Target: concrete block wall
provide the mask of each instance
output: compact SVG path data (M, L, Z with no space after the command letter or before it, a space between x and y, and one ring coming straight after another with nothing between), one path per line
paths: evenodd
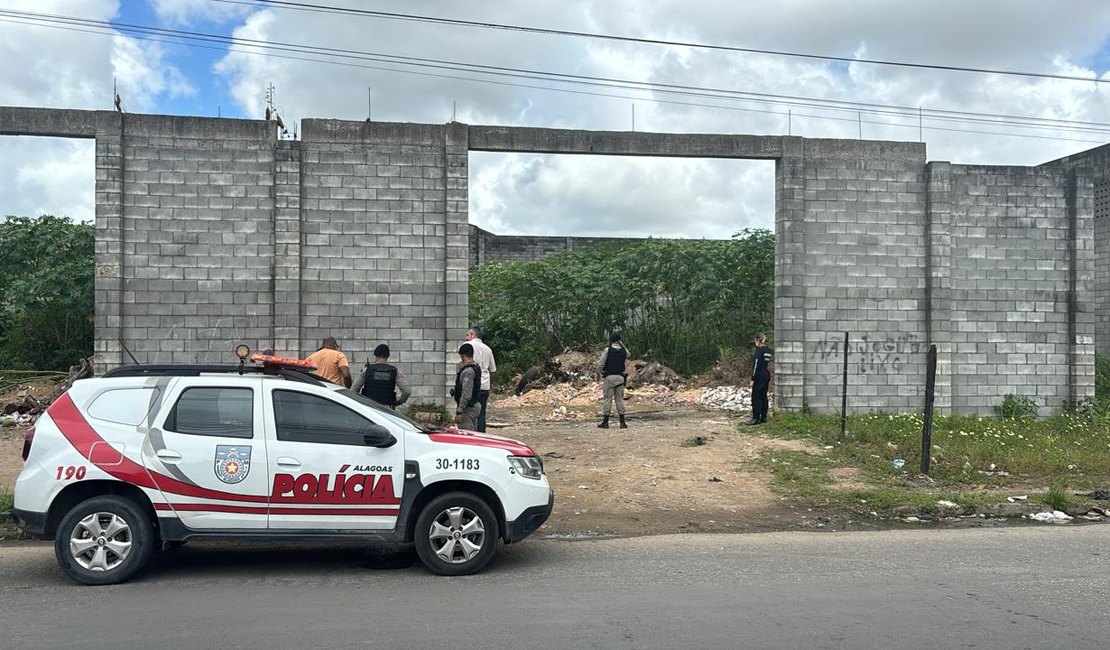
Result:
M937 408L942 412L987 413L1009 393L1033 396L1043 414L1093 396L1093 349L1110 347L1110 239L1110 148L1105 147L1033 168L926 163L924 144L733 135L620 133L476 126L392 124L305 119L301 142L278 141L272 124L251 121L0 107L0 134L96 138L96 355L100 371L130 361L124 347L142 362L222 362L237 342L305 356L327 335L338 337L357 364L379 342L388 342L419 397L446 400L456 348L467 325L468 273L474 254L467 219L469 150L487 151L744 158L776 160L776 393L780 409L838 410L844 333L848 331L851 411L918 411L923 405L925 349L935 343L939 352Z
M637 238L598 237L517 236L497 235L470 224L469 229L469 262L470 270L491 262L529 262L567 251L589 247L628 244L645 240Z
M272 345L274 309L271 265L274 257L274 150L272 129L266 123L198 118L108 114L123 125L120 144L119 168L104 173L122 175L118 319L118 338L139 361L150 363L191 363L234 362L233 349L240 342L256 348Z
M1105 145L1048 163L1041 167L1075 170L1090 177L1093 189L1094 241L1095 248L1094 278L1090 288L1095 318L1095 342L1096 352L1101 355L1110 355L1110 145Z
M840 410L845 331L849 333L849 408L853 412L872 411L877 403L885 410L903 411L917 408L923 400L923 380L927 334L925 320L925 152L922 144L834 140L806 140L799 142L802 168L794 188L782 188L801 198L801 206L790 215L800 223L782 224L783 247L792 268L781 277L792 289L776 307L776 344L779 350L779 376L785 356L795 375L800 366L804 386L783 395L784 407L805 405L819 411Z
M447 225L444 221L446 176L445 132L441 125L383 125L327 120L305 120L301 144L301 314L299 347L288 352L304 357L317 349L325 336L335 336L354 365L371 360L373 347L382 342L391 345L392 357L419 390L416 395L427 397L433 385L441 385L447 334L446 303ZM461 340L466 325L453 322L455 337Z
M1089 341L1094 332L1074 309L1074 291L1086 292L1093 250L1093 233L1079 234L1075 229L1090 228L1091 223L1077 224L1070 203L1067 174L1057 169L951 165L951 191L958 199L952 206L949 303L953 407L959 412L988 413L1010 393L1035 400L1042 415L1057 410L1077 399L1091 397L1091 382L1075 385L1070 376L1072 363L1093 364L1093 346L1084 343L1072 358L1076 335ZM1073 278L1076 252L1080 254L1080 278Z

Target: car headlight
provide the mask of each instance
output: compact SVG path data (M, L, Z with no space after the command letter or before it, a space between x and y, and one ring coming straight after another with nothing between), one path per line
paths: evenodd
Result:
M543 467L542 462L537 456L508 456L511 470L527 478L538 480L543 476Z

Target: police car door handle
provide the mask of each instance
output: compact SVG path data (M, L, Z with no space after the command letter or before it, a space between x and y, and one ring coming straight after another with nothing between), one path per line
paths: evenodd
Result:
M278 466L292 468L297 468L301 467L301 463L294 458L286 457L279 457L276 459L276 463Z
M157 457L164 462L171 463L177 463L181 461L183 457L179 452L166 449L161 449L156 452Z

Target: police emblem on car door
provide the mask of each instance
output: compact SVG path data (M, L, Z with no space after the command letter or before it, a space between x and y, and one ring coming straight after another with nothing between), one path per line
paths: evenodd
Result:
M217 445L215 457L215 474L220 481L230 484L237 484L246 478L250 470L251 446Z

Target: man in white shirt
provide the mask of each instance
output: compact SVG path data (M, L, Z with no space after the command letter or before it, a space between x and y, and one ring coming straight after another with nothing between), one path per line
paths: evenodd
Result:
M478 326L472 326L466 333L465 337L467 342L471 344L474 350L473 360L480 368L482 373L479 393L480 411L476 430L480 432L486 432L486 423L487 405L491 388L496 371L496 363L492 349L481 340L482 332Z

